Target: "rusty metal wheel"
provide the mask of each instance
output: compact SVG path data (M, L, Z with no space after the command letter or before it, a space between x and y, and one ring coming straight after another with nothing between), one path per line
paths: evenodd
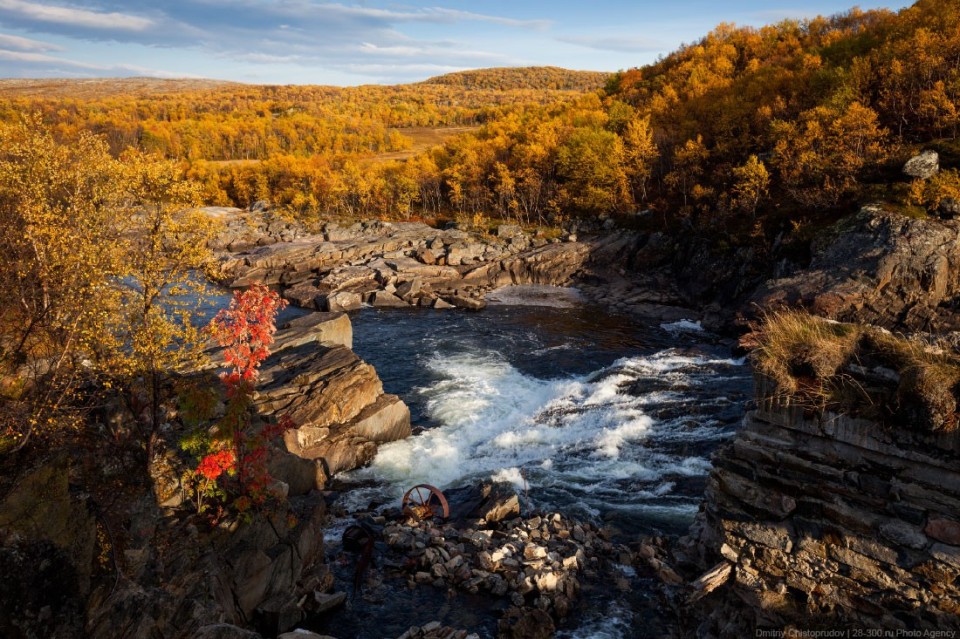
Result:
M420 484L413 487L404 494L402 501L402 509L404 513L421 520L437 517L445 519L449 516L449 507L446 498L438 488L427 484Z

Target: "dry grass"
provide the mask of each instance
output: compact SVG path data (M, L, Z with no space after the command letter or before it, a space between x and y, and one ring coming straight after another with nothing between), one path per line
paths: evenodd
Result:
M244 86L239 83L205 79L163 79L143 77L130 78L44 79L0 79L0 97L7 98L18 97L92 99L114 96L142 96L191 92L215 89L226 89Z
M786 311L769 314L765 319L758 333L752 334L753 343L752 358L757 370L774 381L779 389L788 394L795 394L813 382L821 383L834 377L854 353L862 331L858 326L839 323L816 317L803 312Z
M405 160L428 149L442 144L451 138L461 134L467 133L477 130L480 126L463 126L459 127L419 127L397 128L390 129L412 140L409 148L403 150L380 153L373 157L368 159L369 162L378 163L400 160Z
M830 409L871 418L925 432L941 432L957 430L960 392L960 358L954 348L929 343L920 339L897 336L878 328L837 322L814 316L802 311L785 311L768 314L758 329L742 340L749 347L756 370L774 383L777 395L819 411Z

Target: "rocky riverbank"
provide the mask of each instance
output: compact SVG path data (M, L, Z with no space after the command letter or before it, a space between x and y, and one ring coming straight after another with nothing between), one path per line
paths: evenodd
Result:
M960 630L960 593L955 582L960 574L960 476L957 472L960 441L957 433L924 433L831 413L815 415L767 392L771 386L761 384L761 405L747 415L735 441L718 454L705 497L703 514L681 560L698 560L701 566L715 566L709 575L710 587L717 589L694 604L689 616L697 621L684 630L699 637L742 637L758 628L927 630Z
M238 211L217 246L223 250L220 266L222 280L233 288L257 282L279 287L290 302L302 308L326 311L351 311L366 303L375 307L484 308L486 294L504 286L530 284L565 286L575 282L588 298L600 304L623 311L633 311L669 321L689 317L692 312L662 273L626 274L625 263L640 238L637 234L602 233L583 238L569 232L560 240L525 232L515 225L500 225L494 234L482 235L457 229L436 229L421 223L360 222L345 226L328 222L319 233L295 236L292 231L277 235L250 223L248 216Z

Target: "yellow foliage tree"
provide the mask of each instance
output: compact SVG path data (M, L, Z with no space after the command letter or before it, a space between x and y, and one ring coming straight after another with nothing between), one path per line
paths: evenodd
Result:
M733 202L736 207L755 215L757 207L762 199L767 195L770 182L770 176L764 163L755 155L751 155L744 164L734 168L732 172L734 180L733 189Z
M216 227L211 218L193 207L198 203L199 185L185 179L181 168L174 162L132 151L122 156L123 214L131 219L131 227L124 239L125 267L120 281L123 306L113 330L119 343L109 360L109 372L126 385L128 399L143 427L149 457L160 421L161 385L167 374L202 360L202 337L194 319L201 309L207 290L203 271L213 257L207 245Z
M634 201L647 201L647 184L653 173L655 163L659 157L659 151L653 139L653 133L648 116L634 118L630 120L623 135L626 171L632 185Z
M63 414L89 367L84 362L110 344L110 335L104 330L117 307L117 295L110 283L123 276L125 265L122 239L127 229L127 221L115 214L122 197L122 170L101 139L84 132L72 145L59 145L34 115L17 124L0 127L0 251L5 263L0 275L0 373L3 377L0 435L0 449L19 449L27 443L36 429L74 423Z

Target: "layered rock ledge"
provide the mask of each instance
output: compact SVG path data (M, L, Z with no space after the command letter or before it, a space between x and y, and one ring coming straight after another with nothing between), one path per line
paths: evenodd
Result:
M531 238L514 225L501 225L496 237L481 237L459 230L439 230L420 223L367 222L344 228L330 223L320 233L225 255L221 261L221 276L232 288L257 283L279 286L288 300L300 307L325 311L353 310L365 303L380 307L412 306L481 308L483 295L489 290L509 284L567 284L573 275L582 268L590 252L589 245L575 242L551 242L543 238Z
M960 629L960 472L960 437L956 432L935 434L881 426L870 421L831 413L816 416L774 395L761 378L759 408L748 413L735 440L717 455L705 498L703 516L694 529L707 565L720 561L698 584L715 591L701 600L694 618L706 619L695 632L698 636L735 637L758 628L841 628L901 630Z
M313 463L305 464L289 457L276 461L271 468L297 493L323 487L327 479L337 473L364 465L372 459L379 444L404 438L411 434L410 411L397 395L384 393L382 383L373 367L359 358L352 350L352 327L347 314L315 312L288 322L278 331L272 354L263 364L256 402L259 413L268 416L287 415L295 426L283 436L288 452Z

